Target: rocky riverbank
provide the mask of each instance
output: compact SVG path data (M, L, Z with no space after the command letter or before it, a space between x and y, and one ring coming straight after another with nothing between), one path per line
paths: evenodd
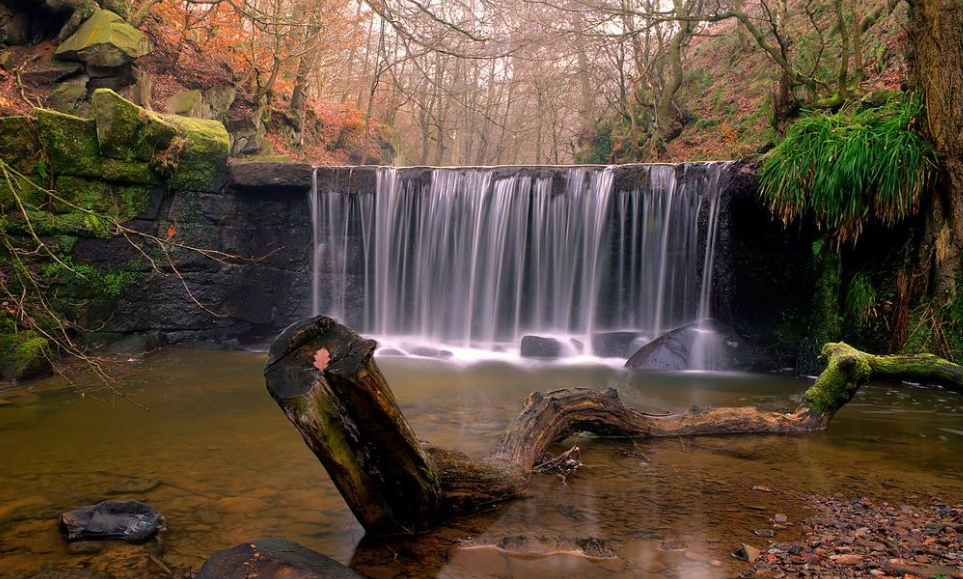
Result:
M963 576L963 505L950 505L938 498L922 499L916 504L895 504L867 499L848 499L834 497L812 497L815 514L802 523L806 535L803 541L791 543L772 542L768 549L755 555L752 568L738 575L744 577L788 578L792 577L825 578L888 577L942 579Z

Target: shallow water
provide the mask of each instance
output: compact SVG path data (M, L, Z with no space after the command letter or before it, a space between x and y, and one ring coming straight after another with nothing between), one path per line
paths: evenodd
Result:
M262 374L263 354L174 350L160 352L130 366L121 382L123 391L151 410L147 411L116 397L103 402L62 389L54 380L0 393L0 577L29 577L40 569L83 569L119 578L166 577L149 555L173 569L197 569L213 552L266 535L281 535L330 556L371 577L728 577L744 568L727 554L741 543L767 545L751 531L769 527L774 513L786 513L791 523L806 518L806 493L838 493L913 502L936 494L953 503L963 499L963 395L907 386L869 385L838 415L827 432L801 436L746 436L636 441L580 438L584 467L567 485L554 475L535 476L530 496L418 538L387 541L366 539L321 467L265 391ZM807 387L807 382L771 376L630 373L607 366L511 365L493 362L462 366L429 360L385 358L378 361L418 436L479 456L495 443L530 391L574 386L617 387L629 404L649 411L752 404L773 408L786 406ZM87 546L68 548L57 531L57 517L64 510L106 498L137 498L149 501L166 516L168 531L146 546L107 543L100 552L87 553ZM456 546L465 539L493 540L518 533L560 538L600 538L618 558L593 562L565 555L542 558L507 556L492 549L461 549ZM776 533L776 540L796 540L800 532L793 525ZM772 492L753 491L756 484L771 488Z

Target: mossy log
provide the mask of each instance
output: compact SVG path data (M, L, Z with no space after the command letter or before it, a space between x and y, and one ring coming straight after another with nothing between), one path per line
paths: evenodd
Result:
M376 345L324 315L293 324L274 341L264 370L269 391L329 473L350 508L368 532L375 535L408 534L426 531L446 518L477 511L524 493L533 467L545 461L549 446L581 430L607 436L658 437L764 433L775 434L803 433L825 428L836 411L852 398L859 386L874 373L911 378L963 376L963 370L933 356L872 356L838 343L825 346L830 366L805 396L803 404L793 412L768 412L749 407L703 409L683 413L649 414L625 406L615 389L570 388L529 395L524 408L489 455L476 461L461 453L417 440L372 356Z

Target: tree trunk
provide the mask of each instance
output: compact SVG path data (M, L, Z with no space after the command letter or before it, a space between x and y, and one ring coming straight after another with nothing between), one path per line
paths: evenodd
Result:
M907 28L910 39L910 53L911 75L925 106L925 115L921 128L939 156L941 167L940 181L929 201L926 238L924 245L924 262L931 264L935 285L930 292L939 297L954 296L957 290L956 286L961 270L961 249L963 245L963 0L914 0L909 3L909 20Z
M805 395L803 404L792 412L765 412L752 407L697 409L682 413L648 414L625 406L616 389L573 388L530 394L523 409L488 456L475 462L461 453L417 440L372 356L376 345L327 317L321 316L291 325L273 344L264 370L268 390L327 471L359 522L373 535L421 533L448 517L475 512L524 493L534 466L545 463L549 446L583 430L606 436L657 437L758 433L802 433L825 428L833 416L870 376L934 381L963 388L963 368L933 356L873 356L842 344L827 344L822 352L829 358L829 366Z

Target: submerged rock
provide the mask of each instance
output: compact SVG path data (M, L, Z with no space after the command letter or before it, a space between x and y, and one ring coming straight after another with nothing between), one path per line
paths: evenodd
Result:
M150 538L160 529L162 519L160 514L152 507L146 503L138 501L104 501L93 505L89 505L64 513L61 517L60 528L69 542L94 539L120 539L130 542L139 542Z
M277 537L267 537L217 553L203 565L196 579L244 579L255 576L261 579L362 579L360 575L334 560L283 538Z
M530 335L525 335L521 341L521 356L526 358L555 359L561 357L564 352L564 345L556 339Z
M625 364L626 368L671 371L694 370L715 370L719 371L738 370L746 371L756 368L760 363L760 355L752 348L728 325L712 320L705 320L677 328L642 346Z

